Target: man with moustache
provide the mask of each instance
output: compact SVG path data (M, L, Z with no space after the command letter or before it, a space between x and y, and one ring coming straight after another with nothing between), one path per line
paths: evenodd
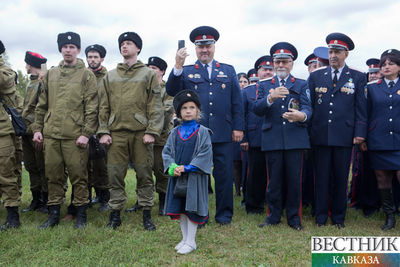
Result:
M145 230L155 230L156 228L151 219L151 209L154 204L154 183L152 175L153 157L153 146L155 138L159 136L162 130L164 119L163 105L161 97L161 88L155 73L139 60L137 58L142 49L142 40L136 32L124 32L118 38L119 49L125 62L118 64L116 69L109 71L103 79L101 89L101 97L99 109L99 128L97 133L100 137L100 143L108 146L107 164L110 187L110 197L109 204L111 211L108 226L115 229L121 225L120 213L124 206L127 199L124 180L126 175L129 159L132 159L137 178L137 194L139 207L143 208L143 225Z
M73 205L77 207L77 218L74 228L85 228L87 219L86 210L88 202L88 178L87 174L88 146L89 138L95 133L97 126L98 97L96 79L93 73L86 68L82 59L77 58L81 45L80 36L73 32L59 33L57 40L58 48L64 58L58 66L50 69L42 79L43 84L35 112L35 122L32 128L34 134L33 141L37 143L44 143L45 149L45 171L48 182L49 199L48 204L50 215L46 222L38 227L41 229L54 227L59 224L60 207L63 202L65 181L64 172L66 166L74 192Z
M347 35L340 33L331 33L326 38L329 50L329 66L312 72L308 80L313 110L310 133L314 156L315 176L315 202L316 222L317 226L324 226L327 222L329 208L331 212L332 224L339 228L345 227L344 223L347 205L346 191L353 144L360 144L365 140L367 131L366 126L367 113L366 108L366 99L364 95L364 89L366 82L365 75L348 67L345 62L349 52L354 49L354 43Z
M185 89L190 89L196 91L199 95L202 106L202 117L199 123L213 130L213 134L211 137L213 149L213 161L214 165L213 176L215 180L216 202L216 208L215 221L221 225L230 225L233 214L233 149L232 142L240 142L243 137L244 124L243 111L243 106L240 89L235 70L231 65L218 62L214 59L215 47L215 43L219 38L219 34L217 30L212 27L206 26L201 26L194 29L190 35L190 40L195 44L196 54L198 59L194 65L183 66L186 58L188 56L186 48L182 48L177 51L175 59L175 65L170 75L166 84L167 93L172 96Z
M246 184L246 198L245 206L247 214L258 214L264 212L265 200L265 196L267 181L266 167L264 153L261 149L261 137L262 133L260 125L262 125L263 117L259 116L254 113L254 109L260 85L260 83L266 79L273 77L274 73L274 66L272 57L268 55L259 58L255 63L254 69L257 69L257 74L260 80L255 83L248 86L242 90L242 96L244 105L245 129L245 134L241 146L244 151L248 151L248 174Z
M107 160L104 146L100 143L95 134L89 139L89 146L93 147L92 151L97 151L98 153L94 154L89 160L88 168L89 180L89 189L91 193L92 187L94 187L97 196L91 201L91 204L99 203L98 211L104 211L108 210L109 191L108 186ZM89 45L85 50L86 58L89 68L94 74L96 76L99 96L100 98L100 90L102 79L107 73L107 69L102 64L106 55L106 49L101 45L95 44L93 45Z
M45 175L44 157L42 145L41 143L34 143L32 140L33 136L32 127L35 117L35 109L39 99L41 85L38 78L41 73L41 65L46 63L48 60L38 53L27 51L25 55L26 69L30 79L25 92L24 101L24 106L22 116L24 119L27 126L27 134L22 138L23 144L23 157L25 169L28 171L30 180L30 188L32 195L32 200L30 206L21 212L25 212L35 210L39 210L47 213L48 211L46 205L48 197L47 182Z
M254 110L255 114L263 117L261 146L261 150L264 151L267 164L267 201L269 212L265 223L258 225L261 227L275 225L280 223L284 208L286 209L287 223L293 229L299 231L303 229L301 222L301 195L302 169L305 149L310 147L306 123L312 117L312 111L310 103L310 95L306 81L294 77L291 73L294 62L297 57L297 50L292 44L285 42L279 42L272 46L270 50L274 63L275 76L260 83L260 87Z

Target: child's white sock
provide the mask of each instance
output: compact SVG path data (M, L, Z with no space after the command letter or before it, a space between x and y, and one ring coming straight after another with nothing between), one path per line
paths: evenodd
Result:
M187 217L185 215L181 215L180 220L180 225L182 233L183 238L182 239L180 243L179 243L175 246L175 250L177 250L177 251L185 244L187 237L187 221L189 221Z
M196 223L192 222L187 218L187 236L186 240L184 244L178 251L179 254L187 254L195 250L196 248L196 244L195 239L198 225Z

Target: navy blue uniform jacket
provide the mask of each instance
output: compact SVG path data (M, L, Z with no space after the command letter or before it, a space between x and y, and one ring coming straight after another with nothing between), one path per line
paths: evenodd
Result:
M389 88L384 80L379 80L375 82L368 83L367 88L368 134L368 149L373 150L400 150L400 78L392 89Z
M367 108L364 90L366 83L366 78L364 74L358 71L348 68L347 65L343 68L335 89L333 86L331 66L318 69L311 73L308 82L311 95L311 99L313 111L310 134L312 145L321 146L330 146L351 147L353 144L353 137L360 137L366 138L367 131Z
M305 149L310 147L309 138L307 131L307 121L312 117L312 112L309 92L306 81L296 78L291 75L287 79L285 87L289 90L289 95L282 99L278 99L273 102L271 106L268 105L267 98L270 89L280 87L279 80L275 75L273 78L265 80L261 82L257 99L254 110L255 113L260 116L264 116L262 127L262 142L261 151L285 150L300 149ZM299 122L291 123L282 117L283 113L288 112L289 102L295 100L299 105L299 110L305 113L307 117L306 122Z
M186 89L190 89L196 91L200 97L202 116L199 123L213 131L213 135L211 139L213 143L220 142L232 142L232 130L244 130L244 125L243 104L238 80L233 66L226 64L217 62L213 59L212 66L212 74L210 80L206 67L205 69L197 59L196 64L183 67L183 73L179 76L175 76L172 69L166 84L166 90L169 95L174 96L180 91Z
M257 98L257 93L259 86L259 82L248 86L242 89L242 96L244 105L245 127L245 132L244 137L242 142L248 142L250 147L261 147L261 126L263 121L263 117L257 116L254 112L255 103Z

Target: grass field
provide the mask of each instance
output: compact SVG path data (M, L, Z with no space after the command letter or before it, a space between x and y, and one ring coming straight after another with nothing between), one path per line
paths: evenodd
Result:
M215 204L214 195L210 195L210 223L205 227L197 231L197 251L188 255L183 256L175 254L174 247L181 239L179 221L172 221L167 217L158 217L158 207L153 208L152 217L157 227L157 231L149 232L143 230L141 212L130 214L122 213L123 225L115 231L104 228L108 220L108 213L99 213L94 207L88 211L88 227L82 231L73 229L74 222L61 222L59 226L49 230L38 230L37 226L46 220L47 215L36 212L25 213L20 215L22 225L19 229L0 232L0 266L311 266L310 240L312 236L399 236L400 226L388 232L381 231L380 226L384 220L384 213L376 214L371 219L365 219L360 211L348 209L345 228L340 230L330 225L320 228L316 227L308 209L303 211L303 231L297 232L288 227L284 218L281 225L259 229L257 225L265 220L265 215L248 215L240 205L241 198L235 196L235 208L232 224L228 226L220 226L214 222ZM134 174L130 169L127 177L128 207L132 206L136 200ZM28 175L24 170L23 182L22 208L28 207L31 199ZM5 207L0 207L1 224L5 221L6 213ZM65 216L67 204L61 209L61 216Z

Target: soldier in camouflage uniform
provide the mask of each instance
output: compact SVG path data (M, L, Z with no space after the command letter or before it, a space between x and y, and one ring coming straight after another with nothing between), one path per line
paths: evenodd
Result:
M46 204L48 196L47 187L47 181L45 176L44 157L42 149L42 144L32 142L33 136L31 125L34 121L35 115L35 109L39 98L41 85L38 78L41 72L41 64L45 64L48 60L41 55L33 52L27 51L25 56L26 68L30 80L27 86L24 98L24 106L22 116L24 119L27 126L27 134L22 138L23 144L23 157L25 169L28 171L30 179L30 188L32 195L32 200L30 206L27 208L22 210L22 212L27 212L33 210L39 210L43 212L48 212Z
M19 187L19 183L17 175L16 148L16 136L9 115L3 105L4 104L9 107L15 107L16 92L15 85L15 72L6 65L1 55L5 50L3 43L0 40L0 96L2 100L0 107L0 193L2 196L4 204L7 210L7 218L5 223L0 228L0 230L5 230L9 228L16 228L20 226L18 208L21 202Z
M88 202L88 181L87 170L89 137L95 133L97 126L98 97L96 79L93 73L86 69L84 62L76 56L80 53L80 36L72 32L58 34L58 47L64 59L58 66L50 69L43 78L43 84L35 114L35 122L32 128L34 135L34 141L40 143L44 141L45 163L45 171L48 182L49 197L48 202L50 217L40 228L46 228L53 227L59 223L60 211L60 206L63 202L65 177L64 176L64 166L66 166L74 192L73 204L77 207L77 219L74 228L82 228L86 226L86 206Z
M167 188L169 175L167 175L164 171L162 155L162 151L168 137L170 131L173 127L173 116L174 112L173 103L173 97L169 96L166 92L165 87L165 81L163 81L163 77L167 68L167 63L163 59L154 56L149 58L147 66L155 72L161 87L161 96L163 104L164 110L164 122L162 131L160 136L156 138L153 148L153 154L154 158L153 169L154 174L156 177L156 191L159 195L159 215L165 216L164 208L166 188ZM126 210L126 212L130 212L138 210L138 202L131 208Z
M150 210L154 204L154 183L152 175L153 157L153 144L161 132L164 120L163 107L161 96L161 88L154 72L136 58L142 49L142 40L135 32L127 32L120 35L118 39L120 51L124 59L124 63L118 64L116 69L109 71L103 80L99 110L99 126L98 133L101 137L99 142L109 146L107 167L110 186L110 198L109 205L111 210L109 222L107 226L115 229L121 225L120 212L123 208L127 199L124 179L126 175L129 160L131 157L137 177L137 192L139 206L143 208L143 225L146 230L156 230L151 220Z

